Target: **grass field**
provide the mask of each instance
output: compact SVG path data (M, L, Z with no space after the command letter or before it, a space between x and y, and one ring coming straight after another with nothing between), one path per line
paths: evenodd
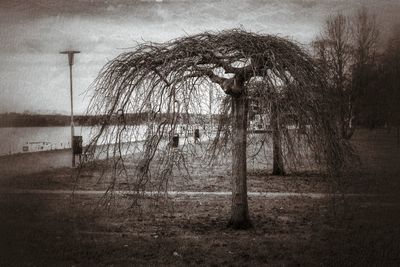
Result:
M319 198L303 197L250 197L249 202L253 228L246 231L234 231L226 227L230 209L230 197L209 195L199 196L182 195L177 197L163 198L157 202L150 198L142 202L140 208L132 207L129 197L118 196L106 206L98 206L102 194L56 194L12 193L11 189L38 189L59 190L72 189L75 185L69 167L26 175L3 176L0 182L0 266L185 266L192 265L215 266L290 266L294 265L311 266L317 265L340 266L395 266L400 264L400 161L400 149L396 147L396 135L382 130L369 131L361 129L357 131L352 141L361 158L362 168L344 178L340 187L334 186L330 181L314 172L305 172L300 175L280 177L269 175L267 171L249 170L249 192L281 192L328 193L326 197ZM211 170L204 168L186 182L176 176L169 190L218 192L230 190L229 173L228 168L218 167ZM85 171L79 180L77 190L102 190L106 188L106 183L96 183L99 171ZM352 197L344 194L359 194Z

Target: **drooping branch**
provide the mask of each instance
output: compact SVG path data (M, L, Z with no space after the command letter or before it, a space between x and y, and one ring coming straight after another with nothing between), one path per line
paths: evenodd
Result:
M280 113L279 121L282 137L283 154L284 160L314 157L323 166L330 170L340 169L344 160L343 145L336 138L335 128L331 121L329 96L321 72L309 55L298 44L281 37L257 34L238 29L216 32L207 32L176 39L162 44L150 43L142 43L106 64L91 87L95 91L89 107L89 113L107 115L103 125L93 141L91 147L96 147L104 156L113 159L129 154L141 163L139 167L126 174L130 183L141 189L164 182L174 166L179 166L190 153L198 153L195 147L186 141L191 138L186 136L177 150L170 145L178 132L182 135L181 127L187 129L193 125L204 128L205 133L209 124L216 127L205 143L207 148L201 151L211 159L218 154L218 150L228 150L231 137L231 106L225 97L253 96L259 100L259 114L271 117L271 102ZM299 123L307 129L304 139L312 152L312 156L299 149L292 149L293 133L286 129ZM114 124L115 117L120 109L125 117L136 116L137 120ZM249 141L248 145L261 144L264 148L270 137L266 134L256 137L262 140L255 142ZM212 101L216 108L212 115L207 108L211 92L219 96ZM109 143L125 143L117 148ZM265 119L264 128L268 126Z

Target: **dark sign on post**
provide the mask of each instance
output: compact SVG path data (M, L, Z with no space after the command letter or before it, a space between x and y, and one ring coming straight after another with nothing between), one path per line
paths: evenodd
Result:
M194 134L195 139L199 139L200 137L200 130L199 129L195 129Z
M172 139L172 147L177 148L179 145L179 135L177 134L175 134Z
M82 143L83 141L82 136L73 136L73 154L76 155L81 155L83 150L83 146Z
M194 142L197 143L199 142L200 136L200 130L199 129L195 129L194 134Z

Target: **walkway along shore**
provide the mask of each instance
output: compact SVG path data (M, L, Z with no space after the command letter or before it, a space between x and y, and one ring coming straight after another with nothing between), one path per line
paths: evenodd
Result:
M377 194L355 194L353 193L341 194L321 193L307 192L302 193L290 192L247 192L249 197L277 198L296 197L303 197L315 199L320 199L330 197L379 197L383 195ZM35 189L25 189L5 188L0 189L0 194L51 194L62 195L66 194L87 195L101 195L106 194L106 190L57 190ZM167 191L168 195L176 197L183 196L190 196L194 197L199 196L227 196L231 197L232 193L228 191ZM135 195L134 191L122 191L114 191L113 194L123 196ZM162 195L166 192L145 191L144 195L149 196Z

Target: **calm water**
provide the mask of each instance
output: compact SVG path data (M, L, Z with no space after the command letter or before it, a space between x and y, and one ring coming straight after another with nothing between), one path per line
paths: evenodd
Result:
M0 128L0 156L4 155L31 152L35 152L70 148L71 130L69 126L63 127L32 127ZM124 142L140 141L145 139L146 131L146 126L142 125L138 127L127 127L125 134L121 136L121 140ZM83 137L83 146L87 145L93 136L99 128L75 126L75 135ZM193 135L194 128L202 128L194 125L194 126L188 128L187 126L178 127L178 133L182 135L191 136ZM115 143L115 133L106 136L108 137L99 141L102 143ZM207 137L203 134L205 130L201 129L201 136L200 140L204 141ZM189 137L188 141L191 142L193 138ZM133 136L131 131L134 131Z
M30 152L70 148L70 140L71 130L69 126L67 127L28 127L6 128L0 128L0 155L23 153L24 147L28 147L28 151L24 152ZM75 135L79 135L83 136L83 144L86 145L90 141L91 127L75 127Z

